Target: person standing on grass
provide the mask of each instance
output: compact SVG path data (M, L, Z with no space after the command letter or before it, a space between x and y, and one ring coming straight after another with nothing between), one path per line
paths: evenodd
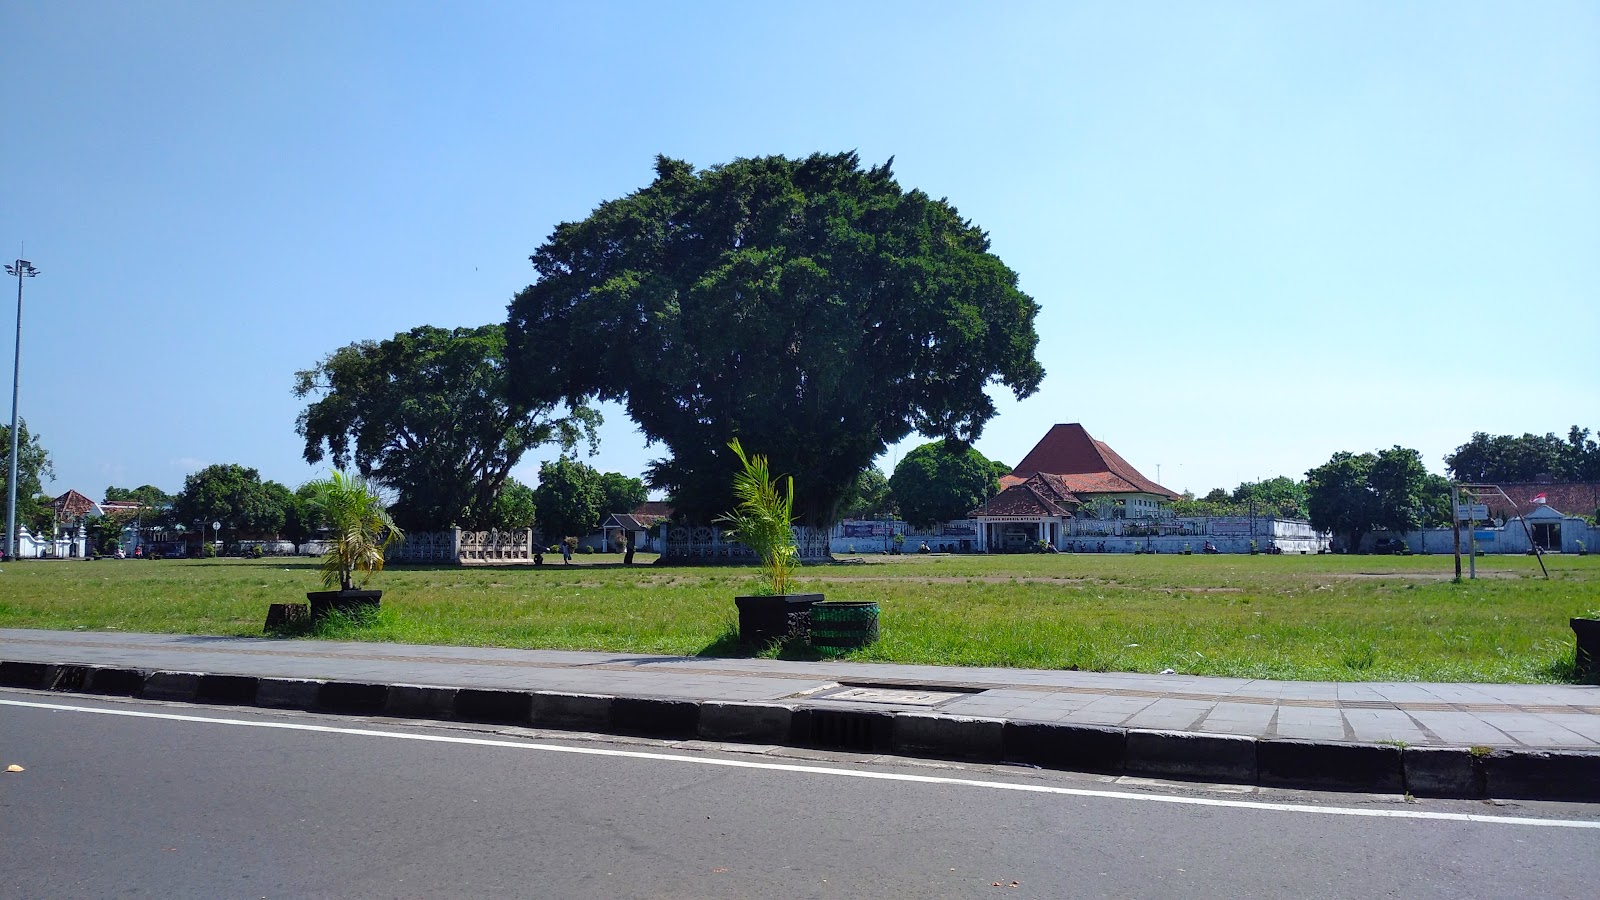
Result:
M561 545L564 564L570 564L572 556L572 538L568 538L562 541Z

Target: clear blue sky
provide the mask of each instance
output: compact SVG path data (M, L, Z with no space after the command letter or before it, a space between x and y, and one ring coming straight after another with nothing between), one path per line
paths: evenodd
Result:
M0 134L0 256L25 253L44 273L26 284L21 410L56 462L50 493L152 483L173 491L201 465L236 461L292 486L317 473L302 461L291 375L343 344L429 324L450 327L503 321L508 299L533 278L527 257L557 224L648 183L657 152L706 166L741 156L855 149L870 163L893 156L900 183L946 197L981 227L1039 304L1043 390L1020 404L1005 393L978 449L1014 465L1053 422L1079 421L1153 478L1198 492L1280 474L1298 477L1337 451L1414 446L1433 469L1475 430L1506 434L1600 426L1600 3L1564 3L768 3L10 2L0 5L5 124ZM610 408L596 467L637 475L654 456L619 408ZM11 364L12 294L0 293L0 347ZM517 473L531 482L544 453L533 453ZM886 470L917 438L879 460Z

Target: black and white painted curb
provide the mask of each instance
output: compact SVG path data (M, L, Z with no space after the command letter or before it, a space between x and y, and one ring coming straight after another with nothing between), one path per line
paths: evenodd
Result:
M1600 753L1556 750L1417 747L1382 744L1309 741L941 715L928 712L841 709L796 702L731 702L542 691L525 691L246 676L0 660L0 687L346 714L492 723L669 739L741 742L996 763L1022 763L1063 770L1320 790L1401 793L1422 797L1600 801Z

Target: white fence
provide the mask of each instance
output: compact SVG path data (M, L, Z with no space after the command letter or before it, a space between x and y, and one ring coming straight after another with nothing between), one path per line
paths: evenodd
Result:
M86 550L86 538L83 530L79 529L74 536L57 538L36 537L24 526L19 524L15 551L18 559L84 558ZM4 550L3 539L0 539L0 550Z
M542 553L537 530L523 528L504 530L470 531L455 529L445 531L408 533L402 543L386 552L386 559L391 562L475 565L509 565L533 563L536 554Z
M1600 552L1600 526L1592 526L1583 517L1569 516L1555 521L1559 528L1551 533L1548 520L1529 524L1543 526L1536 532L1542 552L1580 553ZM1532 547L1528 537L1533 528L1525 529L1517 518L1499 527L1478 526L1475 530L1465 525L1461 528L1461 549L1464 554L1472 549L1489 554L1526 554ZM1402 539L1411 553L1453 553L1455 549L1454 529L1447 527L1412 531L1397 535L1382 531L1363 535L1360 550L1370 553L1379 539Z
M1266 516L1216 517L1101 519L1077 518L1045 520L1045 528L1058 523L1054 548L1060 552L1163 553L1201 552L1208 541L1221 553L1248 553L1252 549L1290 553L1312 553L1328 549L1329 535L1315 531L1307 521ZM916 553L925 542L932 552L985 552L986 540L990 551L1037 546L1040 522L991 522L986 530L978 520L956 520L920 531L899 520L846 520L831 531L832 552L846 554L893 552ZM1024 539L1010 540L1007 530L1024 529ZM894 541L896 534L904 538L899 544Z
M668 562L703 562L754 563L757 557L748 546L726 537L720 528L709 526L663 525L666 533L661 559ZM793 529L801 562L822 562L831 560L829 549L829 530L799 526Z

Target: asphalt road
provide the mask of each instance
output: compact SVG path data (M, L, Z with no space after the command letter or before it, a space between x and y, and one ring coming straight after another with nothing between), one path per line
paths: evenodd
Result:
M1600 807L1556 804L1408 803L1392 798L1113 783L1087 776L990 766L961 767L794 751L762 755L610 739L537 736L534 732L0 691L0 767L18 763L25 772L0 775L0 896L7 897L816 897L1600 897Z

